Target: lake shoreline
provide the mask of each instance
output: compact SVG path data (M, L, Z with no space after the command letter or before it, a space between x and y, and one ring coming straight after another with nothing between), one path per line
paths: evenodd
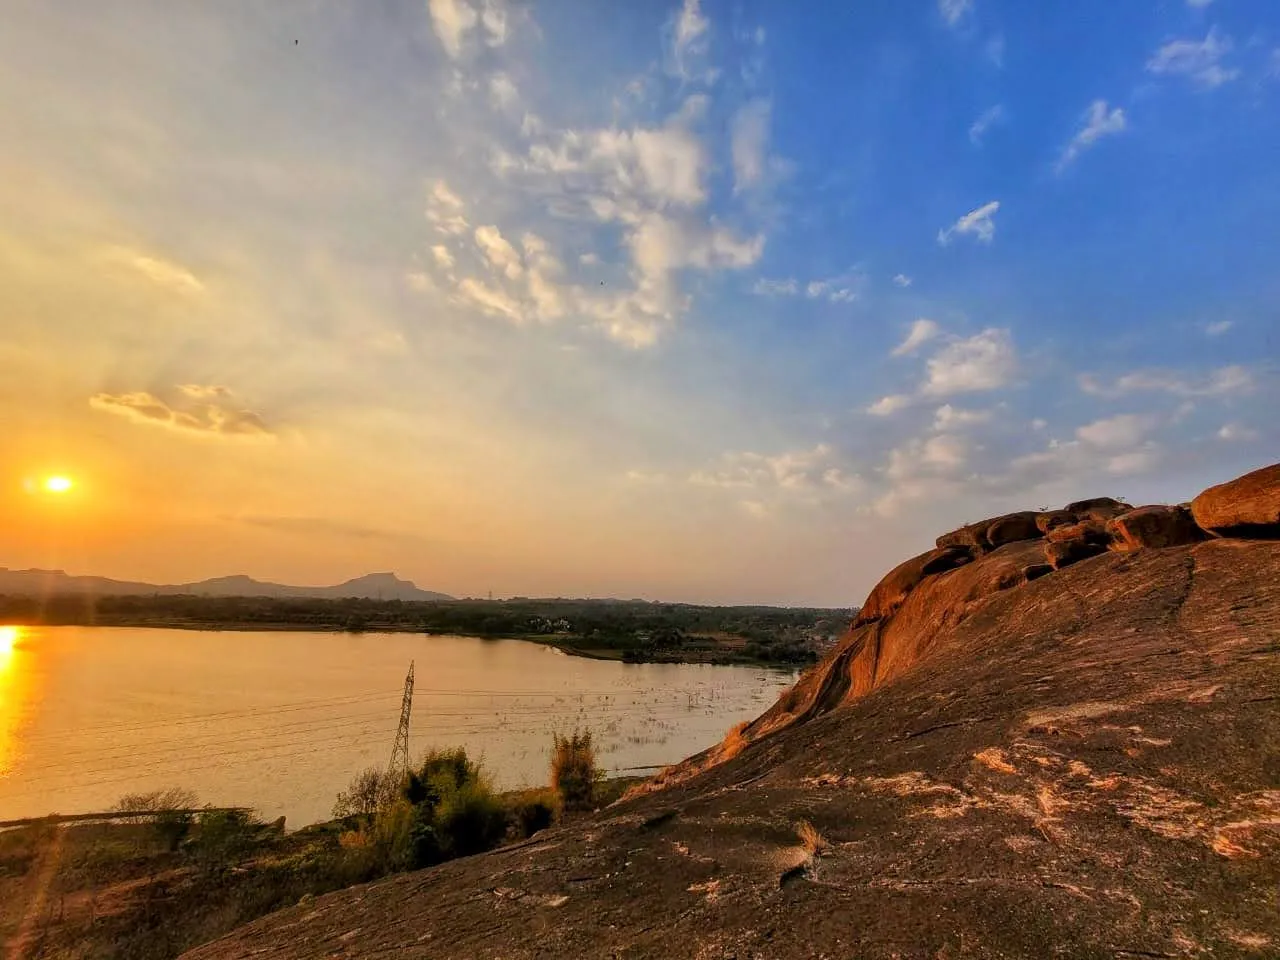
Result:
M567 655L587 659L625 663L745 666L792 672L810 665L754 658L733 648L719 651L664 649L649 651L632 648L594 647L583 644L581 637L538 634L483 634L454 631L442 632L427 631L411 625L381 624L366 630L353 630L331 625L320 625L284 621L273 622L228 621L211 623L179 618L99 618L92 623L46 622L21 626L40 627L78 626L139 629L166 629L208 632L320 633L351 636L387 634L407 634L427 637L450 636L481 640L521 640L557 650Z

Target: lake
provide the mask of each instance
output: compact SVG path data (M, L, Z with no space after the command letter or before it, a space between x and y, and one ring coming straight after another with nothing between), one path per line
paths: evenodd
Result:
M796 676L766 668L622 663L578 658L526 641L404 634L205 631L122 628L0 628L0 819L109 810L122 795L175 786L192 788L204 804L253 806L267 819L284 815L292 828L328 818L335 795L360 768L387 765L399 719L403 682L411 659L416 662L410 745L411 758L431 746L462 746L482 760L499 788L546 784L552 732L587 727L597 736L599 761L611 772L668 764L720 741L729 726L762 713Z

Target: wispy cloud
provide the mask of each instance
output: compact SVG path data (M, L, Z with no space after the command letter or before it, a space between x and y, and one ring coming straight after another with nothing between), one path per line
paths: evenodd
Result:
M1081 374L1078 379L1082 391L1088 394L1112 398L1140 392L1162 392L1185 397L1214 397L1245 393L1254 387L1254 378L1247 368L1237 365L1229 365L1214 370L1206 377L1192 377L1172 371L1156 369L1135 371L1121 376L1108 385L1092 374Z
M683 79L693 79L695 72L690 62L707 55L709 44L708 34L710 25L709 19L702 14L700 0L685 0L672 25L672 54L674 62L674 72ZM712 71L704 79L713 80L717 71Z
M762 278L755 281L751 288L753 294L767 296L801 296L813 300L824 300L834 303L844 303L857 299L861 287L865 282L865 277L860 270L854 269L832 277L812 280L802 283L794 278L776 279Z
M831 445L823 443L808 449L793 450L771 455L748 451L726 453L712 466L692 472L688 481L694 485L761 490L770 489L806 494L849 491L857 482L856 476L848 472L842 458Z
M1231 52L1233 45L1230 37L1220 34L1215 27L1210 29L1203 41L1183 39L1171 41L1162 46L1147 62L1146 69L1155 75L1179 75L1188 77L1204 88L1214 88L1237 78L1241 71L1237 68L1224 66L1222 60Z
M935 321L925 318L920 318L913 322L905 339L891 351L891 355L896 357L910 354L916 351L920 346L939 335L941 329Z
M876 416L888 416L910 406L913 401L912 395L902 394L893 394L882 397L867 407L867 412Z
M500 46L506 41L508 32L508 16L505 4L497 0L486 0L479 5L463 0L428 0L427 5L433 28L447 54L454 59L462 58L469 40L474 34L488 46Z
M1210 337L1217 337L1229 331L1234 326L1233 321L1229 320L1221 320L1207 323L1204 328L1205 334Z
M955 339L927 362L927 379L921 390L924 394L938 396L998 389L1011 383L1019 368L1018 356L1008 329L989 328L968 338Z
M998 103L985 111L970 125L968 133L971 143L976 146L981 145L983 139L988 130L994 125L1004 121L1004 107Z
M1056 170L1061 173L1085 150L1092 146L1102 137L1118 134L1126 129L1127 123L1124 111L1119 107L1110 108L1106 100L1098 99L1093 102L1083 115L1081 127L1064 150L1057 163Z
M892 282L900 288L906 288L911 286L913 282L913 278L903 273L898 273L892 278Z
M1140 444L1153 424L1152 418L1134 414L1120 414L1081 426L1076 431L1077 438L1096 447L1107 449L1133 447Z
M796 295L799 291L799 286L795 278L777 279L760 278L756 280L751 289L752 294L767 296L787 296Z
M999 201L992 201L962 216L949 227L939 230L937 240L940 245L947 246L954 235L970 235L980 242L990 244L994 238L995 226L993 218L1000 207Z
M1222 426L1217 432L1217 437L1221 440L1231 442L1245 442L1258 439L1260 435L1257 430L1238 423L1229 423Z
M89 405L94 409L122 416L136 423L167 428L188 434L245 440L271 439L274 433L257 413L231 404L231 393L224 387L186 384L180 388L180 393L191 402L180 405L171 404L149 392L139 391L116 394L98 393L89 398Z
M938 0L938 11L945 23L949 26L954 28L962 24L965 19L973 13L974 7L974 0Z
M205 285L189 269L169 259L128 247L110 246L99 251L98 257L103 264L116 271L126 271L133 276L175 293L186 295L197 295L205 292Z
M767 151L769 138L770 104L768 100L757 99L743 106L734 116L731 129L731 155L734 173L734 189L738 192L758 186L765 180L768 170L768 160Z

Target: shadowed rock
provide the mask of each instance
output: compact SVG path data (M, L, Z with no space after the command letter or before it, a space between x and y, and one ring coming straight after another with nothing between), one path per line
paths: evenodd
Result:
M1108 521L1106 529L1113 541L1112 548L1124 551L1131 551L1143 548L1164 548L1197 542L1206 538L1204 531L1195 523L1189 510L1183 507L1158 505L1138 508Z

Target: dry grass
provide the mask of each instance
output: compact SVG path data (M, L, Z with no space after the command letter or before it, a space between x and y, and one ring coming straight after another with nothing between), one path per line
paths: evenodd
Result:
M741 753L750 742L745 735L745 731L750 725L751 721L743 721L730 729L721 743L718 757L719 761L726 761L735 757Z
M802 846L810 857L816 858L822 856L830 847L828 842L808 820L797 823L796 832Z

